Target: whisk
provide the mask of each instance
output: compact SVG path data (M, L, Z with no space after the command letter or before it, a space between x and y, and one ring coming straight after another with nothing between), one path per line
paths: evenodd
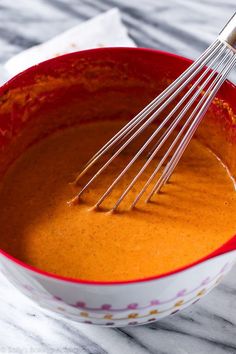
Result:
M93 207L98 208L110 194L122 178L145 150L150 149L147 157L142 166L133 178L110 210L115 211L126 196L166 142L170 141L169 145L165 150L150 176L136 196L131 206L133 209L151 184L152 187L146 198L146 202L150 201L154 194L158 193L164 185L170 178L180 159L198 127L217 92L236 63L236 12L220 33L218 37L189 68L185 71L161 93L119 131L88 161L74 182L76 184L96 162L101 164L95 173L69 203L73 204L78 202L82 195L101 174L117 157L122 151L138 137L145 132L149 125L155 121L166 108L170 107L170 111L164 117L140 148L132 156L127 165L122 168L120 172ZM109 151L111 155L104 163L103 159ZM179 133L173 133L180 124Z

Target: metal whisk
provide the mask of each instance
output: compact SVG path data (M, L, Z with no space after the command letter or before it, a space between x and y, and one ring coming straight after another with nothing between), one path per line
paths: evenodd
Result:
M151 162L164 144L172 138L172 139L154 170L142 188L137 195L131 206L133 208L154 180L154 184L147 196L146 202L150 201L153 195L161 190L162 186L168 181L200 123L215 95L236 63L236 12L216 39L194 63L149 104L109 140L87 163L75 181L76 184L83 175L97 162L101 162L107 152L111 152L111 156L104 163L103 161L95 174L94 174L70 203L76 203L80 198L83 193L92 183L133 140L145 132L149 125L155 121L166 108L170 107L170 112L161 120L159 124L137 152L132 157L128 164L123 168L119 174L96 203L95 208L99 207L108 196L121 179L145 150L149 148L149 153L143 165L120 196L112 208L114 212ZM179 124L180 128L177 134L173 132ZM173 107L173 100L175 103L177 98L177 104Z

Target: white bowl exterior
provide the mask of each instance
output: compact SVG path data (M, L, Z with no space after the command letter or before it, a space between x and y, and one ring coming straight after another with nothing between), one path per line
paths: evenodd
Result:
M219 283L222 278L231 268L236 259L236 250L228 253L218 256L182 271L168 276L153 280L125 284L107 285L94 285L61 280L32 271L16 263L2 254L0 256L0 264L2 272L15 287L42 307L67 318L80 322L108 326L118 326L135 325L152 322L174 313L186 307L200 299Z

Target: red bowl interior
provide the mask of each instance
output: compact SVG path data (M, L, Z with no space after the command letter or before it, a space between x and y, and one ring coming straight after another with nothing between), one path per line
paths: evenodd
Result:
M97 120L112 116L116 119L125 118L131 118L186 69L192 61L182 57L167 53L148 49L126 48L102 48L69 54L44 62L25 71L15 77L0 88L0 178L13 161L26 149L40 139L56 130L84 121ZM205 140L209 146L219 155L230 169L232 174L236 178L236 87L227 80L220 90L198 132L199 137ZM121 282L95 282L66 278L45 272L30 266L16 259L1 249L0 253L14 262L32 271L54 278L69 281L88 284L120 284L152 280L176 273L211 258L236 249L236 235L230 239L229 234L229 241L217 250L205 257L180 269L176 269L171 272L148 278ZM218 139L214 139L217 134Z

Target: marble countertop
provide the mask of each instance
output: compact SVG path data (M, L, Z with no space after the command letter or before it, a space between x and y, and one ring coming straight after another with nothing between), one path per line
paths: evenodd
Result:
M210 351L216 354L231 354L236 353L236 269L235 267L222 283L207 296L198 303L180 313L150 325L117 329L111 329L73 323L65 320L57 320L52 316L45 313L16 290L0 274L0 353L42 353L141 354L205 354ZM235 10L235 0L164 0L56 0L24 0L18 1L0 0L0 65L20 51L46 40L79 23L97 14L115 6L121 10L123 23L127 26L130 35L139 46L156 48L195 58L200 54L215 37L222 26ZM235 80L235 74L231 79Z

